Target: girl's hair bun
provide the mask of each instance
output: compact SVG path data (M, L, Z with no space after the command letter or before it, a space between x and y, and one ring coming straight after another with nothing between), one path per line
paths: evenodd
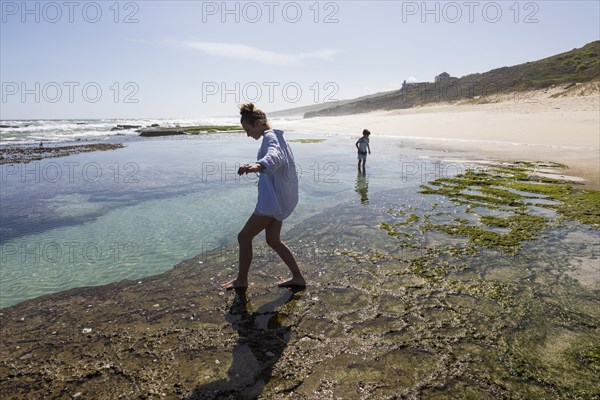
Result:
M253 113L255 109L255 107L253 103L245 103L240 106L240 114L242 115L246 114Z
M267 124L267 119L266 114L252 103L245 103L240 106L240 113L242 122L246 122L252 124L257 121L260 121Z

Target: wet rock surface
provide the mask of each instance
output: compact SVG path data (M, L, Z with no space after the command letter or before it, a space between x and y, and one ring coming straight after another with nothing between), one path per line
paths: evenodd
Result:
M111 131L128 130L133 129L137 129L142 127L141 125L137 125L121 124L122 125L118 125L115 127L111 128Z
M2 146L0 149L0 164L17 163L26 163L43 159L48 158L62 157L81 153L97 151L104 151L118 149L125 146L119 143L96 143L94 144L75 145L63 146Z
M310 286L300 292L276 287L277 279L286 277L287 269L257 237L249 290L224 292L218 286L237 272L236 248L219 248L183 262L167 273L135 281L126 281L99 287L81 288L34 299L0 311L0 391L1 398L46 398L321 399L490 399L593 398L598 395L600 306L600 279L583 285L571 276L577 265L573 259L598 259L597 232L582 224L552 226L537 238L524 241L516 254L471 245L468 238L460 239L419 227L419 221L452 219L461 208L439 196L430 196L415 204L403 204L396 191L379 200L372 198L368 208L358 203L317 215L298 224L283 235L293 246ZM381 224L394 225L394 232L381 228ZM389 212L385 204L402 204ZM420 218L406 217L409 211Z
M139 132L139 136L144 137L172 136L175 135L194 135L225 132L243 132L242 126L214 125L207 126L201 125L198 126L187 126L165 127L154 126L140 129L135 132Z

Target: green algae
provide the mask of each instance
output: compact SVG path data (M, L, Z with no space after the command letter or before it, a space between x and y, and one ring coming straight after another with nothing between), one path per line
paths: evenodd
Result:
M547 184L536 182L512 181L514 182L503 182L506 186L516 190L533 194L546 196L551 199L558 200L563 199L573 193L573 189L571 185L561 184Z
M475 246L482 246L492 248L499 248L513 255L521 246L523 241L536 239L538 233L546 227L547 219L543 217L532 215L514 215L504 218L489 216L481 216L481 220L482 226L473 226L468 224L468 220L458 218L454 220L459 224L434 224L429 222L420 227L424 231L433 230L455 236L460 236L468 238L468 243ZM509 228L509 232L504 234L498 233L487 229L486 226L492 227Z
M581 353L581 355L585 361L587 363L594 367L596 369L600 371L600 346L596 346Z
M596 229L600 229L600 192L596 191L588 190L562 197L562 204L556 207L557 212L561 214L566 220L575 220L581 223L590 225Z
M480 397L511 398L517 393L524 398L541 398L578 399L597 398L600 394L600 385L593 383L600 367L599 345L595 333L600 326L600 320L589 313L599 304L591 298L589 306L585 289L577 284L556 281L561 272L548 275L548 260L542 255L549 250L538 251L537 256L522 250L541 242L549 230L563 227L540 213L540 209L556 212L563 222L570 222L569 229L600 229L600 192L579 189L576 185L561 180L535 175L539 168L565 168L561 164L549 163L522 162L511 165L503 165L452 177L441 178L422 186L420 193L440 196L456 203L455 210L438 212L438 201L408 224L406 212L388 213L391 218L377 227L399 241L402 248L410 247L416 228L423 233L438 232L449 236L468 239L464 245L448 245L437 249L425 248L425 253L411 258L402 257L404 267L398 268L406 281L405 288L428 298L434 297L455 312L451 320L436 311L437 325L445 327L444 336L463 324L462 339L474 343L488 343L498 349L498 353L482 365L471 361L471 368L495 381L502 375L505 382L501 389L492 384L480 392ZM453 394L463 393L464 387L485 387L489 382L468 383L467 374L450 384ZM558 266L565 266L564 255L551 262ZM427 389L428 398L438 398L434 389ZM500 273L497 263L507 265L506 273ZM486 249L498 249L500 253L481 252ZM482 360L489 355L477 351ZM410 309L408 304L397 310ZM534 207L527 203L535 199ZM483 215L481 209L490 210Z
M501 249L513 253L519 249L524 241L533 240L545 229L549 227L550 221L542 216L535 215L527 203L528 199L547 199L559 204L537 204L560 214L563 220L579 222L600 230L600 191L580 190L562 180L536 175L538 168L565 168L563 164L551 163L529 162L522 161L511 165L498 165L483 171L470 170L454 177L444 177L422 186L420 193L447 197L459 205L466 205L469 212L478 207L496 210L511 210L516 214L505 218L487 215L480 215L481 226L471 225L468 220L458 217L454 219L455 224L435 224L428 221L422 226L423 231L431 230L468 238L472 245ZM486 227L505 228L510 229L509 233L501 234ZM394 231L392 236L400 236L401 233ZM388 225L381 228L389 230Z
M307 144L314 143L320 143L325 141L325 139L311 139L307 138L305 139L294 139L288 140L288 142L297 143Z
M353 259L356 263L363 262L367 262L373 264L377 264L379 261L387 259L388 257L385 253L377 249L374 249L367 252L367 254L355 251L348 250L344 250L339 253L343 255L347 256Z
M238 125L219 125L215 126L193 126L177 128L164 128L167 129L171 129L175 130L179 129L188 134L197 135L201 133L210 133L233 132L243 132L243 128Z
M377 226L382 230L383 230L390 236L394 237L399 240L407 246L409 246L414 235L399 228L406 226L404 222L395 224L391 224L382 222Z
M516 169L520 166L524 166L523 170L529 170L539 168L544 168L563 169L568 169L568 166L564 164L550 161L545 162L537 161L516 161L512 163L512 168Z

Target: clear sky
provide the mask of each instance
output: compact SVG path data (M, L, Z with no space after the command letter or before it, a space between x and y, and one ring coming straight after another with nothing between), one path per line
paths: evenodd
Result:
M238 102L254 101L267 112L334 100L346 99L399 88L403 81L432 81L435 75L445 71L456 77L543 58L579 47L600 38L600 1L590 1L262 1L251 2L193 1L1 1L0 78L2 85L0 119L51 118L193 118L236 115Z

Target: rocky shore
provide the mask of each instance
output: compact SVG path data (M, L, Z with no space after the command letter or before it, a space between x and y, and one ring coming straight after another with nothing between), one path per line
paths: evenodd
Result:
M207 126L201 125L199 126L185 126L167 127L153 126L136 130L136 132L139 132L139 136L144 137L173 136L174 135L196 135L209 133L230 132L243 132L242 126Z
M26 163L43 159L48 158L62 157L82 153L97 151L105 151L123 148L125 145L118 143L96 143L94 144L75 145L59 146L3 146L0 150L0 164L19 163Z
M112 150L124 147L122 143L97 143L78 145L63 145L45 144L42 141L39 146L31 145L12 145L0 146L0 164L19 163L26 163L43 159L67 156L87 152ZM140 137L155 137L181 135L195 135L228 132L243 132L241 126L235 126L223 125L219 126L207 125L182 126L168 127L162 127L157 124L145 127L138 125L118 125L109 131L129 131L133 130L138 133ZM10 126L4 125L1 127L8 127Z
M36 398L255 399L335 399L554 398L558 399L595 398L600 391L596 378L600 372L599 316L597 304L598 278L583 273L594 263L594 249L584 244L597 238L597 208L580 204L597 204L597 194L570 189L565 182L519 185L520 198L491 187L498 184L515 185L527 178L528 165L520 164L509 170L503 165L485 193L458 195L454 189L460 185L472 190L492 179L490 173L431 183L418 207L401 203L387 213L358 204L326 211L299 223L286 233L310 285L300 292L276 287L274 283L288 272L264 243L257 242L249 290L225 293L218 286L236 272L237 248L218 248L184 261L162 275L96 287L80 288L37 298L0 310L0 396L4 399ZM554 208L568 221L533 232L522 227L538 220L525 214L521 219L487 216L477 237L491 240L460 239L474 210L508 208L550 215ZM584 210L573 216L555 204L559 201L570 210ZM545 195L557 201L542 201ZM460 206L447 198L463 201ZM515 173L516 181L506 180ZM389 197L398 200L397 191Z
M118 125L110 129L113 131L134 130L142 137L157 137L164 136L187 135L194 135L210 133L229 132L243 132L242 126L232 125L203 125L181 126L179 125L167 127L160 126L159 124L152 124L152 125L144 127L140 125Z

